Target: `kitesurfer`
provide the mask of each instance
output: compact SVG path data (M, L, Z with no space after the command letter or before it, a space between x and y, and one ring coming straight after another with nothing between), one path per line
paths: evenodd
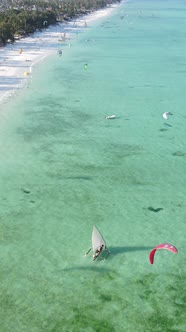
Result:
M59 57L60 56L62 56L62 50L58 50Z
M102 244L95 252L95 254L93 256L93 260L94 260L99 256L102 251L104 247L104 244Z

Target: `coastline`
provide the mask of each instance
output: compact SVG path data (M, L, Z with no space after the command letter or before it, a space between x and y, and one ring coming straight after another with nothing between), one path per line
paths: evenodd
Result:
M96 11L89 14L65 23L58 23L57 25L48 27L45 31L36 32L32 35L18 40L13 44L9 44L0 48L0 103L5 103L8 99L17 94L17 93L28 81L32 75L32 68L38 63L42 61L47 57L56 53L64 45L63 42L72 39L79 29L84 29L95 21L106 16L109 16L118 5L119 4L115 4Z

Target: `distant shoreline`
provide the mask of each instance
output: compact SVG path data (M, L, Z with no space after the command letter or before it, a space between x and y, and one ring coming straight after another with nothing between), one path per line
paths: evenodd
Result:
M91 23L103 17L111 14L115 8L119 7L119 3L118 3L102 9L100 9L87 15L82 16L66 23L59 23L55 26L51 25L44 31L36 32L31 36L22 38L11 44L1 47L0 48L0 103L5 103L11 97L15 96L17 93L25 84L32 75L32 68L39 62L50 55L55 54L63 43L59 41L63 38L68 39L73 37L77 33L77 29L83 28L84 29Z

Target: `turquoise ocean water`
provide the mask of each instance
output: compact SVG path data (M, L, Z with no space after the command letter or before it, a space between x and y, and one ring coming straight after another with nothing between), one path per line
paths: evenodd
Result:
M34 69L32 81L17 97L1 105L0 122L0 144L1 148L0 173L0 316L2 332L42 332L46 331L63 332L171 332L186 331L186 244L185 239L186 195L186 115L185 111L186 97L185 91L186 85L186 2L182 0L131 0L116 7L111 16L102 18L80 30L70 42L71 46L64 45L62 58L55 54ZM93 262L91 256L83 256L91 245L92 228L95 223L105 238L111 254L108 259ZM175 255L165 250L156 253L154 265L149 265L148 256L152 247L164 242L175 244L179 252ZM162 114L168 111L174 113L167 120L163 120ZM115 120L106 120L105 115L117 114Z

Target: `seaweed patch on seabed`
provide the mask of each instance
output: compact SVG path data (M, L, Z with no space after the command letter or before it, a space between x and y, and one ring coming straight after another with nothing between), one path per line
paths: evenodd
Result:
M146 312L143 318L139 318L140 316L136 314L136 318L141 321L139 321L143 327L143 331L148 332L157 331L178 332L185 331L185 321L186 299L184 289L185 291L185 275L171 274L167 274L167 279L165 275L166 284L165 285L162 279L162 284L159 288L157 281L159 277L157 274L152 273L145 275L141 278L137 278L135 282L138 288L138 293L141 299L147 303L151 308L151 310Z
M120 143L114 144L116 143L108 143L107 145L108 149L107 151L111 153L113 153L120 158L123 158L132 156L136 155L140 155L143 151L142 147L139 145L132 145Z
M97 318L97 314L102 308L102 301L100 304L88 305L87 306L78 308L77 306L72 308L72 311L74 316L70 322L69 320L69 327L68 324L66 327L68 332L68 326L69 330L74 332L82 330L83 331L85 329L97 332L99 331L104 332L114 332L116 331L113 325L107 320L109 319L99 319Z
M173 156L184 157L186 156L186 152L179 151L175 151L177 152L172 153Z
M43 111L43 105L45 105L45 110L49 109L48 110L50 113L51 111L51 106L53 111L55 107L55 110L58 109L61 111L61 107L63 106L62 101L60 98L56 99L53 95L49 94L48 94L48 96L42 97L38 97L35 102L35 106L39 107L40 106L42 107L41 111ZM32 106L31 113L32 114L34 110L38 113L38 108L33 108ZM28 114L28 113L29 112L25 113Z

